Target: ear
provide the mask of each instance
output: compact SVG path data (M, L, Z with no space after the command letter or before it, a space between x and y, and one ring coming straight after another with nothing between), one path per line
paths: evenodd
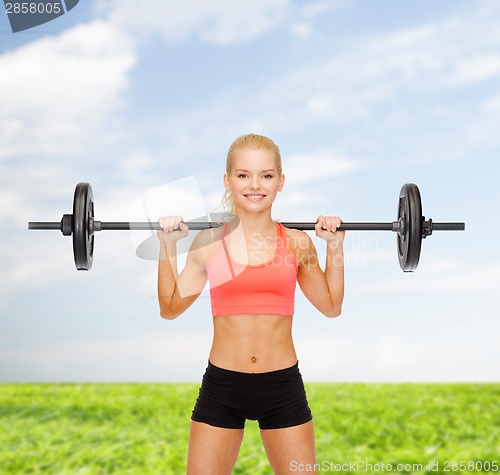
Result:
M230 190L229 179L227 174L228 173L224 174L224 185L226 189L226 191L229 191Z
M285 176L283 173L280 178L280 183L278 188L278 192L281 192L284 186L285 180Z

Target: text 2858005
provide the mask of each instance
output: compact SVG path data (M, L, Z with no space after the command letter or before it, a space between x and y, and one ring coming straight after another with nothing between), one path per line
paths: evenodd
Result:
M14 2L10 3L5 3L6 11L7 14L36 14L34 13L43 14L60 14L63 10L62 4L58 2L53 3L47 2L49 3L22 2Z

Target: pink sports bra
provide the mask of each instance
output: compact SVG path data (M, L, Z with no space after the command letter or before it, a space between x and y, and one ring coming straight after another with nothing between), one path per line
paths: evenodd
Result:
M220 240L206 264L206 270L210 286L211 304L213 316L247 314L294 315L294 300L298 269L295 256L287 245L283 226L276 222L277 237L275 254L273 258L264 264L256 265L248 265L239 263L233 260L230 254L230 246L228 234L229 224L224 225L221 234Z

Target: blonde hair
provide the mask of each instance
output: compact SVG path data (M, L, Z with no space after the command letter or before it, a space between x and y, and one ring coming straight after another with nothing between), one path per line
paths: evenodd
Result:
M268 150L272 152L276 163L278 175L282 176L282 166L280 150L276 144L269 138L261 135L253 134L248 134L239 137L232 143L228 151L226 162L226 172L228 175L231 173L233 165L235 153L239 150L246 149L259 149ZM232 195L230 191L226 191L222 198L223 209L228 213L235 214L236 210Z

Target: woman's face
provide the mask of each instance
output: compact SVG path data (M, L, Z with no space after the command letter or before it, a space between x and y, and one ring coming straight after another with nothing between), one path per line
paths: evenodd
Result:
M282 190L284 183L284 176L278 174L277 166L272 152L264 149L241 149L236 151L233 160L232 169L230 173L224 175L224 182L227 190L231 191L236 208L252 212L258 212L270 207L274 201L278 192Z

